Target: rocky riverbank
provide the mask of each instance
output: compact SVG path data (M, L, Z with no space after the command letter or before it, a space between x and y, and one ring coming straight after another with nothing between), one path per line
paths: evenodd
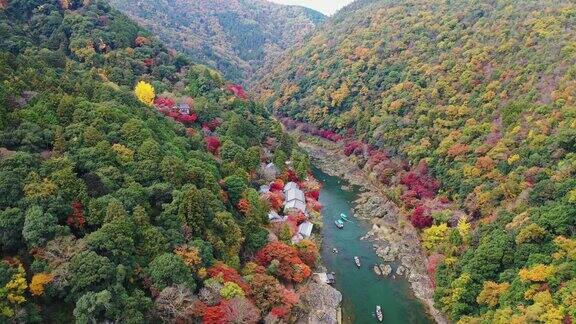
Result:
M342 300L342 296L340 292L331 286L319 280L317 276L314 276L308 283L299 288L300 302L304 311L296 323L305 324L318 324L322 323L329 324L334 324L339 323L339 308Z
M427 307L429 312L438 323L448 323L447 319L434 307L432 283L426 269L427 259L421 248L418 233L407 220L395 203L386 198L381 189L381 184L370 181L361 169L341 153L341 148L334 144L320 140L317 144L301 139L300 146L308 152L317 167L322 169L325 173L345 179L353 185L359 186L363 191L355 203L354 216L368 220L372 223L372 228L363 239L373 239L376 253L382 258L384 267L394 267L389 274L395 277L405 276L410 283L415 296L421 300Z

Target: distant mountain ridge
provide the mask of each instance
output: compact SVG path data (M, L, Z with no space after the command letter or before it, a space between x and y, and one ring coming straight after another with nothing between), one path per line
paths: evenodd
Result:
M285 6L261 0L162 0L157 1L145 0L132 1L122 0L111 0L112 5L127 14L141 25L153 31L171 46L188 54L199 62L218 69L224 73L227 78L240 82L251 78L258 69L300 40L327 17L314 10L298 6Z

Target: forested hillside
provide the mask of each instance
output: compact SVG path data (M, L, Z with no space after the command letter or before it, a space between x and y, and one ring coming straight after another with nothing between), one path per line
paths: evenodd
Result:
M326 18L320 13L303 7L281 5L262 0L141 0L135 1L111 0L112 4L158 35L171 46L187 53L195 60L218 69L228 78L237 82L246 83L265 62L270 61L294 44L299 41Z
M10 0L0 2L0 323L156 323L160 322L255 323L265 316L270 323L291 318L299 296L282 283L299 283L308 277L319 253L311 241L268 243L268 210L282 205L282 195L276 194L273 206L253 188L269 182L261 174L262 163L276 162L278 178L295 181L307 176L308 158L294 149L294 143L259 105L247 100L241 86L226 83L217 71L191 64L187 57L167 49L155 38L103 1ZM291 159L294 170L285 168L285 160Z
M436 305L453 320L465 323L572 323L576 318L576 48L576 4L566 0L489 1L455 0L360 1L346 8L330 19L304 43L285 55L259 86L259 96L284 119L286 125L342 144L344 152L387 189L388 195L410 214L413 225L421 229L423 245L429 254L429 269L436 282Z

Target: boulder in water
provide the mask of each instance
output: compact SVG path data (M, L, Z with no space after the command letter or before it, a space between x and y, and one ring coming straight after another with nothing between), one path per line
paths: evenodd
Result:
M402 276L406 273L407 269L407 268L402 265L401 265L397 268L396 273L396 275Z
M383 276L388 276L392 272L392 268L389 264L383 265L385 264L381 264L380 267Z
M382 274L382 273L379 266L377 265L374 266L374 273L375 271L376 275L381 276Z

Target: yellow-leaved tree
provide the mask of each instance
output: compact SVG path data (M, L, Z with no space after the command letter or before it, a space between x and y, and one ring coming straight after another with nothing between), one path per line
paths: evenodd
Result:
M154 88L151 84L144 81L139 81L135 88L135 94L138 99L145 104L150 106L153 104L155 97L155 92Z
M14 307L25 302L26 300L24 296L25 291L28 287L28 285L25 276L25 271L23 266L19 263L18 268L16 273L12 275L11 279L4 287L0 287L0 315L7 317L13 317L15 312L14 311Z
M471 224L470 226L470 224L465 217L461 217L458 222L457 227L458 232L464 242L464 243L468 243L470 235Z
M527 269L521 269L519 273L520 278L525 281L540 282L544 282L556 273L556 268L551 265L537 264Z
M485 281L483 284L483 289L477 297L477 302L480 304L484 304L493 307L497 305L499 301L500 296L506 292L509 288L510 284L506 282L500 284L492 281Z
M32 295L37 296L41 296L44 294L44 290L45 286L46 285L53 281L54 277L54 276L48 273L38 273L40 274L35 274L33 277L29 288Z
M442 246L448 242L449 235L450 229L446 223L443 223L439 225L434 225L424 230L422 236L423 241L423 245L426 249L431 250L435 249L440 250Z

